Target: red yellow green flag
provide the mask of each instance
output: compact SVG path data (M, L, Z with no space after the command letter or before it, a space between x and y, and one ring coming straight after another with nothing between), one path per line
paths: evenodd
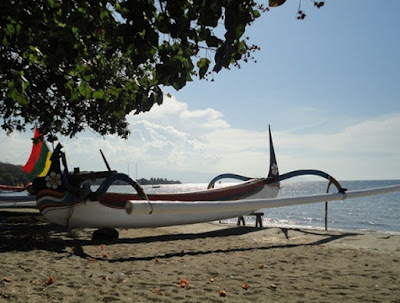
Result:
M39 132L37 128L35 130L33 147L29 158L26 164L22 168L27 174L28 179L31 181L37 176L41 177L46 175L50 167L51 163L50 159L51 153L48 148L46 143L43 139L42 135Z

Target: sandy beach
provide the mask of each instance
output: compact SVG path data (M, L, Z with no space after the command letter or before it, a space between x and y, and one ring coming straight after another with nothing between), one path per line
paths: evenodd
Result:
M400 236L373 232L347 232L274 228L255 228L252 224L244 227L216 222L163 228L119 230L119 239L111 242L91 241L93 229L76 229L69 231L48 222L35 210L0 211L0 302L340 302L400 302Z

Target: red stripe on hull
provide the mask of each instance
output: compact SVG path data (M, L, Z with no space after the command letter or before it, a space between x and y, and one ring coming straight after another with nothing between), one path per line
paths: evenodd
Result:
M222 188L207 190L196 192L177 193L159 194L149 194L148 196L149 200L178 201L213 201L236 200L243 199L256 194L262 190L266 184L264 179L257 179L245 183L233 186ZM107 193L99 199L100 203L106 206L116 208L124 208L127 201L132 200L143 200L136 194Z

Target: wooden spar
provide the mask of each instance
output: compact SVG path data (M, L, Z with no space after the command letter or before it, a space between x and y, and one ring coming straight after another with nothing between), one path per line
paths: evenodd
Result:
M400 185L368 189L349 192L341 192L329 194L314 195L298 197L259 199L255 199L231 201L193 201L189 202L181 201L128 201L125 205L125 209L126 213L131 215L158 214L187 214L187 215L199 213L221 213L222 217L224 212L241 212L245 213L261 209L315 203L350 199L387 193L400 191Z
M111 169L108 163L108 162L105 157L101 149L100 148L100 152L102 156L103 160L104 161L106 166L109 172L110 170L111 172Z
M325 231L329 230L328 229L328 222L327 224L328 218L328 203L326 200L325 205Z
M328 203L326 200L325 205L325 231L329 230L328 229ZM327 188L326 193L329 193L329 189L331 184L333 183L330 181Z

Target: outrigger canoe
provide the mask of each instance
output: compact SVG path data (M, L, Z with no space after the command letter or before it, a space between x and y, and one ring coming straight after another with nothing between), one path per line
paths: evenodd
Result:
M140 184L128 176L114 171L106 171L86 173L75 168L73 173L69 172L65 155L61 150L63 146L59 144L54 151L51 158L51 166L47 175L33 180L33 188L36 195L38 209L46 218L55 223L70 227L121 228L132 228L165 226L213 221L245 215L257 210L252 207L237 209L231 207L231 201L245 201L257 199L273 199L277 197L280 187L280 181L300 175L315 175L323 177L329 180L329 184L333 184L341 191L345 191L336 180L325 172L314 170L301 170L279 175L279 172L272 140L271 132L269 129L270 155L269 173L267 177L259 178L254 178L233 174L223 174L216 177L211 181L207 189L201 191L181 193L146 195ZM127 194L109 192L110 186L117 181L122 181L132 186L137 193ZM235 179L243 181L235 185L219 188L214 188L214 183L225 178ZM105 179L96 191L92 191L87 181L96 179ZM189 205L183 212L174 207L180 203L185 203ZM152 209L153 204L164 209L156 214Z

